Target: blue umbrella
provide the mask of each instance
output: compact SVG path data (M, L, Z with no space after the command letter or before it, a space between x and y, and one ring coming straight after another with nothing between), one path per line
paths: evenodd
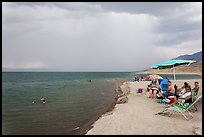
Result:
M193 60L169 60L171 61L166 61L158 64L154 64L151 68L156 69L166 69L173 68L174 72L174 82L176 80L175 71L175 67L181 65L188 64L188 65L194 62L197 62Z

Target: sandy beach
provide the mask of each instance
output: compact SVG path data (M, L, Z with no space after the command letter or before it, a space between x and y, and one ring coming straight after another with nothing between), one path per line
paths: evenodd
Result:
M194 117L190 119L190 116L187 112L186 114L190 120L186 120L181 114L177 113L174 114L170 117L166 116L156 115L154 114L156 113L164 109L165 109L165 105L157 103L156 100L148 98L146 92L140 93L136 93L138 88L143 88L146 90L147 85L151 82L148 81L143 81L139 82L124 82L121 87L122 92L130 92L126 95L128 99L127 103L117 104L111 112L108 112L103 115L94 123L92 128L85 135L187 135L202 134L202 97L197 104L198 111L192 113ZM200 85L199 95L202 94L202 79L194 79L192 80L186 80L193 87L195 81L199 81ZM185 80L177 80L176 82L179 88L181 87Z

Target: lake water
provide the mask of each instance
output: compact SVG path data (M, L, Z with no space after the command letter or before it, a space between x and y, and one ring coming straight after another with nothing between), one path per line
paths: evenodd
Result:
M43 72L2 72L3 77L2 78L2 134L5 135L9 134L14 135L51 135L78 134L83 126L95 119L105 112L113 100L113 96L117 85L108 81L109 80L115 78L128 78L132 77L132 73L112 72L92 72L94 73L88 72ZM46 104L42 104L40 98L43 96L47 102ZM30 103L33 99L37 102L34 104ZM89 82L90 78L92 82Z
M137 74L126 72L2 72L2 134L5 135L11 134L12 135L57 135L80 134L84 128L87 128L87 123L91 123L107 110L113 100L114 93L118 85L110 82L110 79L119 78L133 78ZM198 75L183 75L177 74L176 79L202 79L202 76ZM162 74L161 76L165 78L173 79L173 74ZM48 103L44 104L43 105L40 99L43 95ZM146 77L149 74L140 74L140 76ZM37 102L34 104L30 103L33 99Z

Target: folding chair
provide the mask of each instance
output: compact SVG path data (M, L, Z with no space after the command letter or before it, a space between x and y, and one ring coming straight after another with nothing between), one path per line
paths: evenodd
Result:
M191 116L192 117L193 117L192 113L190 113L189 109L197 103L198 101L202 96L201 94L199 97L198 96L195 100L191 100L194 101L190 104L184 103L182 105L180 104L175 104L172 106L168 108L166 108L162 111L155 114L155 115L159 114L160 115L169 114L169 116L173 114L174 112L178 112L182 114L185 118L187 121L188 119L187 117L184 113L184 112L188 112Z

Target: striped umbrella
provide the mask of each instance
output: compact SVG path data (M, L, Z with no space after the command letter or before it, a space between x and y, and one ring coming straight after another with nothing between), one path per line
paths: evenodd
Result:
M148 76L150 79L162 79L162 77L160 75L152 74Z

